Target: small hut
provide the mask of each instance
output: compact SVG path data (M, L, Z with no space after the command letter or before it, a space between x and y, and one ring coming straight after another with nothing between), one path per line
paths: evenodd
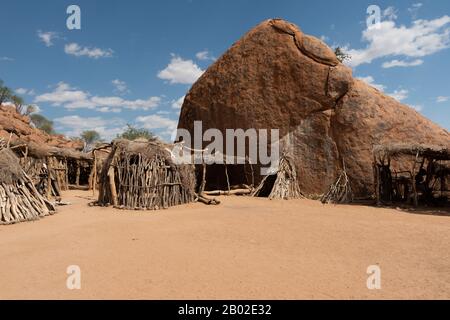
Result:
M123 209L146 210L153 210L166 208L195 201L195 173L193 165L176 165L172 160L169 146L160 142L117 140L113 141L111 151L102 168L98 204L104 206L112 205L117 208Z
M93 162L92 155L87 153L83 153L73 149L43 146L32 143L27 143L19 141L15 141L11 148L20 159L20 164L27 174L38 187L38 191L50 198L52 196L60 197L61 191L65 191L71 189L89 189L92 177Z
M7 147L4 141L0 141L0 224L12 224L20 222L36 220L48 215L53 214L55 210L54 206L43 197L34 186L33 182L20 166L19 160L12 150Z
M270 199L295 199L303 197L301 193L297 177L296 169L292 158L285 154L280 159L278 167L274 174L265 176L260 184L254 191L252 195L259 197L267 197Z
M373 163L374 171L375 193L378 204L401 202L411 203L417 206L419 202L428 204L443 203L447 203L450 190L448 187L448 177L450 174L450 149L440 146L395 144L393 145L386 145L376 146L373 152L374 156Z

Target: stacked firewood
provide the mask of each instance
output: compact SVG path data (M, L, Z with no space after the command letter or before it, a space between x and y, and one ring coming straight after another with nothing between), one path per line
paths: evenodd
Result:
M330 186L328 190L321 198L321 202L325 204L336 203L334 204L345 203L349 203L353 201L353 193L351 188L350 181L346 172L345 165L344 163L343 169L341 173L334 183Z
M54 206L39 194L32 181L19 165L19 161L15 155L6 145L2 139L0 142L0 224L11 224L26 221L36 220L48 215L53 214L55 210Z

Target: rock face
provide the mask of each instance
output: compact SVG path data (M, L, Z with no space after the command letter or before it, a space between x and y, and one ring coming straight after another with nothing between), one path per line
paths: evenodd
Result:
M399 103L358 80L353 79L351 69L340 63L331 49L318 39L304 34L294 25L283 20L276 19L263 22L237 42L201 76L186 96L181 112L178 128L186 129L193 134L193 121L202 121L203 131L214 127L225 133L225 129L280 129L281 149L294 155L302 192L307 195L323 193L334 180L344 161L357 196L368 196L372 191L372 149L375 144L386 142L420 142L438 145L450 145L450 134L424 118L412 109Z
M53 147L68 148L78 150L83 150L83 144L77 141L71 141L60 135L50 135L31 126L29 117L18 114L13 107L2 105L4 106L0 106L0 138L4 138L7 142L11 136L11 141L14 142L19 141L22 143L34 143L40 145L55 146Z

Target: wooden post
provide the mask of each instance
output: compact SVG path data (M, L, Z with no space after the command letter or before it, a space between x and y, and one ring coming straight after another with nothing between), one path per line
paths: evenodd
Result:
M228 192L229 194L231 190L230 185L228 172L227 167L226 161L224 164L225 168L225 172L227 183Z
M118 206L118 204L117 192L115 184L115 179L114 174L115 176L114 167L112 166L111 165L108 171L109 183L110 185L111 197L113 204L114 208Z
M419 151L418 151L415 158L412 170L412 180L413 198L414 206L417 207L418 205L418 200L416 184L415 177L415 169L418 159L419 155Z
M206 165L204 161L203 160L202 167L202 182L199 191L199 195L202 195L205 189L206 183Z
M254 172L253 165L248 157L246 157L246 162L247 160L250 165L252 180L251 187L254 188L255 188L255 181Z
M50 199L51 197L52 188L51 177L51 171L50 158L48 157L46 157L47 169L47 199Z
M64 189L66 192L69 188L68 187L69 183L68 176L68 169L67 158L63 158L64 172Z
M76 173L76 180L75 182L76 186L79 186L80 176L80 165L78 159L76 162L76 168L77 166Z
M96 187L97 181L97 171L96 154L94 149L93 153L94 161L93 173L94 171L93 178L93 196L95 196Z

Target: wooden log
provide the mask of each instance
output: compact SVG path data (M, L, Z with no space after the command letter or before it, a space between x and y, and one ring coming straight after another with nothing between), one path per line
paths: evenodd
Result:
M219 205L220 203L220 201L214 198L208 198L202 195L198 194L197 195L197 200L202 203L209 205Z
M111 194L111 199L114 206L118 206L118 201L116 188L115 181L115 171L113 166L110 166L109 170L108 171L109 182Z
M231 195L249 195L253 192L252 191L251 189L237 189L233 190L227 191L222 190L206 191L205 190L204 194L210 196Z

